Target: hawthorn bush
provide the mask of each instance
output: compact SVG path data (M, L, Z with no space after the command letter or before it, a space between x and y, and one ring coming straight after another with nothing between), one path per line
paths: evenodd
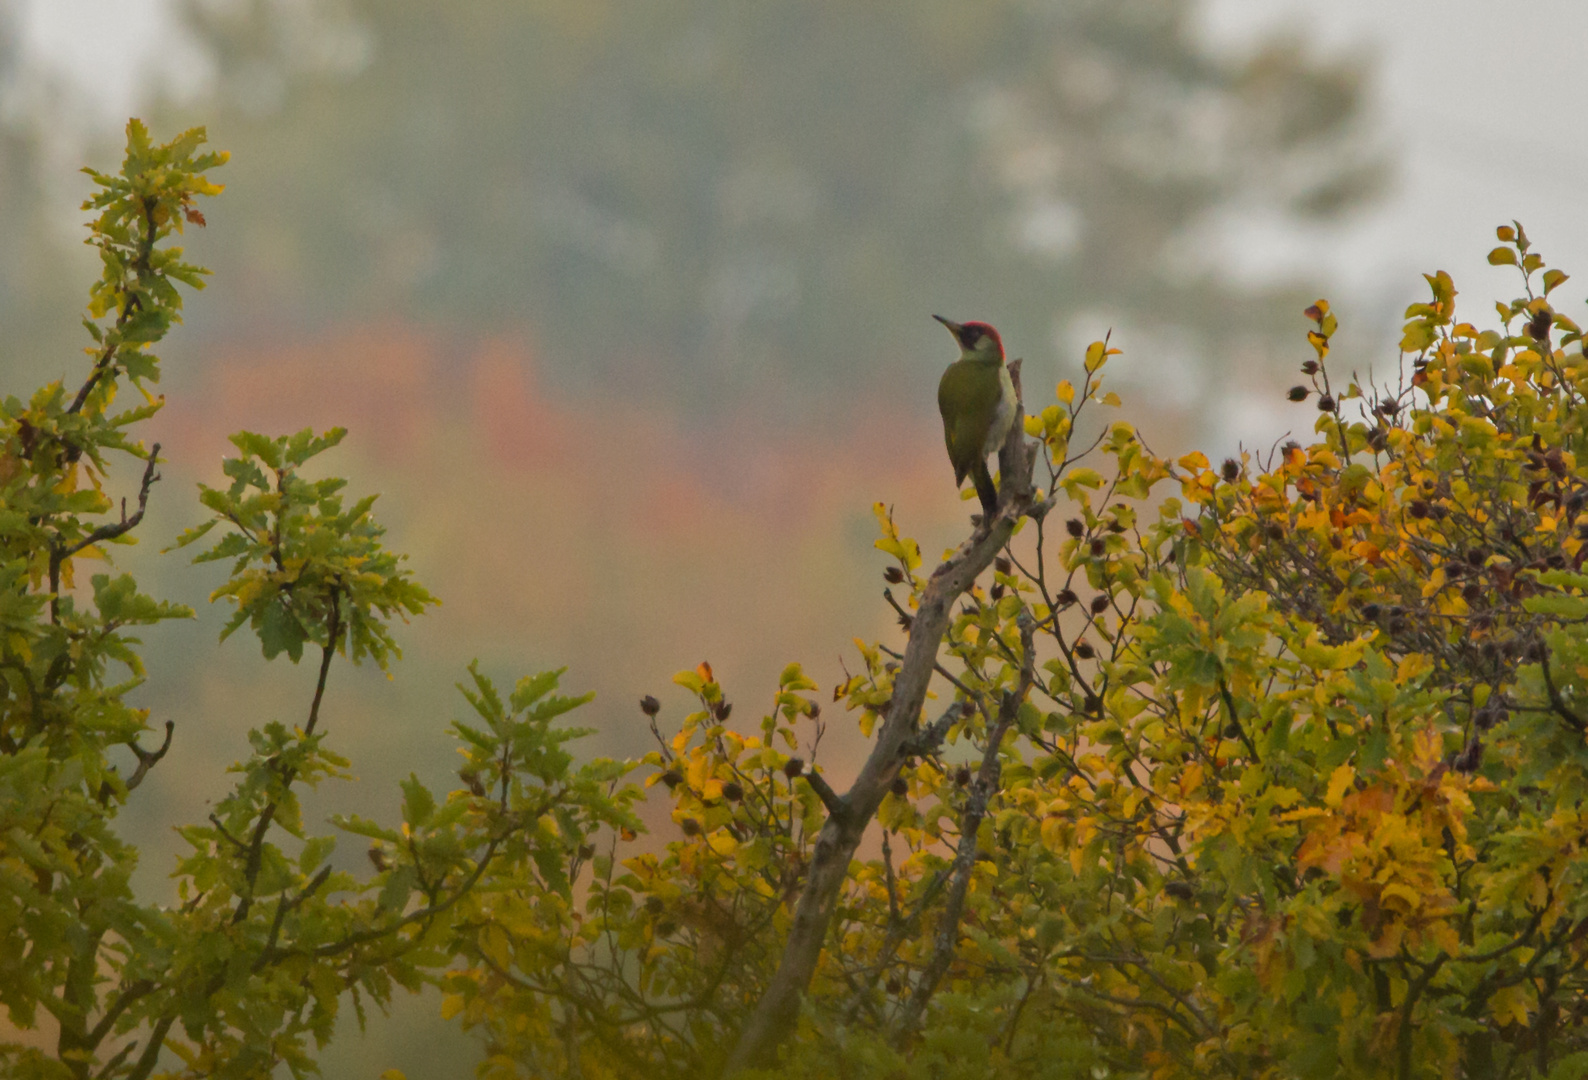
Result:
M1076 445L1101 392L1106 342L1087 351L1085 380L1023 423L1041 449L1042 487L1032 492L1006 446L1001 513L931 574L879 504L887 583L908 644L860 643L858 668L833 694L878 743L849 793L836 794L813 762L826 722L812 681L791 665L759 725L739 726L708 664L676 677L698 705L658 734L645 783L670 801L679 835L659 851L610 835L573 892L534 902L504 862L470 898L445 1008L488 1032L487 1076L688 1076L761 1066L785 1076L1082 1077L1588 1076L1585 770L1588 766L1588 477L1583 470L1588 372L1578 327L1547 299L1566 276L1544 267L1519 227L1502 227L1490 262L1518 265L1524 296L1499 306L1494 330L1458 320L1449 276L1428 275L1431 298L1407 310L1401 378L1386 386L1337 381L1326 364L1337 320L1323 300L1307 311L1313 350L1291 399L1316 408L1316 439L1211 465L1202 454L1160 460L1123 421ZM994 571L937 622L946 582L980 559ZM918 687L923 659L942 696L936 715L922 713ZM854 846L874 812L881 844L866 858ZM797 1008L766 1003L792 980Z
M1315 440L1224 461L1157 458L1126 422L1095 424L1110 345L1089 347L1082 382L1018 425L1002 452L1000 508L932 571L886 509L876 509L902 642L859 643L854 669L832 693L873 747L842 794L817 762L826 698L797 664L785 669L763 718L745 725L707 663L675 677L694 703L682 721L664 723L654 697L640 703L659 745L643 762L575 761L559 718L586 700L558 695L556 672L525 678L506 696L471 668L458 790L439 797L410 778L399 823L339 818L338 830L368 841L368 872L353 874L299 812L297 790L347 770L318 729L322 695L336 658L385 666L399 654L390 626L435 602L385 547L368 498L346 503L343 481L304 474L343 434L236 435L225 488L200 489L210 520L175 541L233 569L217 593L270 656L317 663L316 689L301 718L256 728L232 790L206 822L187 825L175 906L142 901L128 886L137 851L115 834L115 816L170 745L145 746L151 718L126 700L143 676L133 629L191 613L141 594L131 577L77 572L132 539L157 477L158 450L131 435L156 415L157 343L203 275L166 242L218 191L199 129L157 146L134 121L121 173L98 175L91 235L106 268L89 301L90 372L71 396L59 383L4 403L0 485L0 999L16 1041L0 1045L5 1075L46 1078L309 1075L344 1002L385 1004L397 987L443 986L443 1009L485 1039L484 1077L1081 1077L1588 1076L1584 787L1588 733L1588 478L1581 467L1588 377L1580 330L1548 300L1565 276L1544 266L1519 227L1504 227L1490 262L1518 265L1523 291L1487 330L1457 319L1450 278L1430 275L1431 300L1408 309L1400 375L1388 386L1337 380L1326 365L1336 316L1319 301L1295 407L1316 410ZM134 513L115 512L106 486L117 453L138 463ZM676 832L641 840L640 799L669 806ZM143 397L114 412L124 386Z

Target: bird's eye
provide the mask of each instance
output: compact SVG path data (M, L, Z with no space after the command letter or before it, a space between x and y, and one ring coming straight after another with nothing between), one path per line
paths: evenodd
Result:
M962 335L962 346L968 349L975 347L983 335L982 331L978 328L973 326L969 326L964 328Z

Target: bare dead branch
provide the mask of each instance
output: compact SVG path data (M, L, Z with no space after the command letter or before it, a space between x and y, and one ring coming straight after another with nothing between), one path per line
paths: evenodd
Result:
M932 573L912 621L903 661L895 677L892 699L870 754L850 790L842 797L847 813L830 814L817 837L805 886L801 892L781 961L726 1062L722 1075L728 1077L750 1067L769 1065L795 1023L799 1005L819 962L834 908L856 849L920 732L920 714L954 604L1005 547L1019 520L1033 508L1032 475L1037 447L1024 436L1023 409L1017 404L1015 419L998 457L1002 481L997 512L985 521ZM1018 362L1010 365L1013 379L1019 378Z
M812 770L801 774L818 795L830 814L835 817L842 817L848 815L849 809L843 797L836 792L819 773Z

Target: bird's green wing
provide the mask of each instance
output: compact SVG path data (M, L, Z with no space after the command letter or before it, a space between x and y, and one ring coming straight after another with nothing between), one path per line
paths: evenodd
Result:
M949 458L955 470L957 484L962 482L981 453L1000 400L1001 389L998 365L959 360L950 365L941 378L938 390L938 400Z

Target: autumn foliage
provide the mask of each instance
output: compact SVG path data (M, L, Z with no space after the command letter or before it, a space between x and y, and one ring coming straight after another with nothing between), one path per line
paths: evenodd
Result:
M1524 291L1488 330L1458 318L1450 277L1430 274L1431 299L1408 309L1401 373L1386 386L1339 379L1327 365L1336 318L1324 301L1307 310L1313 355L1293 396L1316 407L1316 439L1212 465L1202 454L1159 460L1124 422L1088 427L1110 348L1089 350L1085 380L1025 423L1045 447L1049 501L966 600L944 640L939 703L880 811L876 852L854 863L782 1072L810 1076L1316 1076L1579 1075L1584 1066L1584 782L1588 497L1581 470L1588 375L1578 328L1547 299L1565 276L1543 268L1519 227L1503 227L1492 261L1519 264ZM824 812L815 753L830 715L798 667L790 667L760 724L738 722L708 665L677 677L697 703L683 721L660 730L645 784L672 804L677 833L660 854L613 836L591 858L590 886L566 909L554 951L501 918L491 893L481 892L470 968L450 977L448 1007L491 1033L490 1075L685 1075L718 1061L770 972ZM901 653L884 643L857 643L858 668L833 697L868 734L889 704ZM919 550L878 506L889 581L904 629L927 579ZM1080 461L1078 430L1102 463Z
M90 375L71 398L59 385L5 403L0 513L0 1000L19 1039L0 1047L8 1076L251 1076L311 1072L344 1003L382 1005L397 988L442 988L442 1013L480 1034L484 1077L708 1077L735 1059L785 1077L1383 1077L1588 1075L1588 361L1576 326L1549 295L1561 284L1517 226L1500 228L1494 264L1516 264L1523 290L1489 329L1457 318L1455 287L1443 272L1408 311L1400 366L1386 384L1343 378L1327 362L1337 317L1322 300L1306 311L1311 353L1291 394L1315 438L1213 463L1157 457L1126 421L1100 422L1108 342L1086 352L1079 386L1063 382L1005 449L1004 499L949 562L1014 529L932 642L934 699L884 764L866 845L844 863L796 1018L776 1040L747 1057L740 1044L755 1009L781 977L816 870L835 858L828 824L852 810L821 747L832 723L872 736L896 720L902 671L919 653L926 611L947 575L877 506L887 599L914 651L898 641L856 641L848 677L829 693L790 664L760 716L736 706L706 662L674 678L689 704L682 719L648 696L640 706L657 748L641 762L578 761L556 672L524 678L506 695L472 669L462 692L473 715L452 727L463 757L449 794L405 783L401 822L349 816L323 834L302 819L302 785L346 774L317 725L326 681L339 659L385 665L398 655L390 624L434 600L388 551L367 498L347 503L342 481L303 474L342 437L238 435L208 522L177 540L234 567L216 596L267 655L317 663L319 677L302 719L259 727L209 821L182 826L181 903L150 903L129 885L135 853L114 822L162 751L125 698L143 672L129 629L186 612L139 594L131 578L72 574L124 539L141 517L118 515L104 488L113 454L131 455L150 494L159 453L125 434L160 405L112 411L117 386L141 387L159 373L147 349L173 322L197 271L163 247L223 158L195 155L203 133L155 147L138 125L122 175L100 177L105 277L95 286ZM1035 489L1006 475L1035 451ZM338 838L357 837L356 860L335 856Z

